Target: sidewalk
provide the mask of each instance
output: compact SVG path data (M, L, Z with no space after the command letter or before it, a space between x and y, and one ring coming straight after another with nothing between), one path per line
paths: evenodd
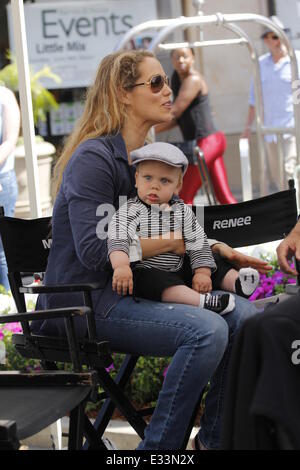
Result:
M139 437L130 425L126 421L118 420L111 420L104 435L104 436L110 440L117 450L134 450L140 441ZM51 437L51 431L50 426L42 431L27 439L25 439L20 443L25 446L28 446L29 450L48 450L53 449L53 440ZM199 428L194 427L191 434L187 449L192 450L192 440L199 430ZM68 431L69 420L66 416L62 421L62 429L63 433L67 433ZM62 449L67 449L67 438L63 436L62 441Z

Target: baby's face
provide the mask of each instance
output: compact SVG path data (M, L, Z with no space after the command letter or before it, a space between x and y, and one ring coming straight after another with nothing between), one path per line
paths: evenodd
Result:
M181 168L177 168L162 162L152 161L146 161L140 163L137 168L136 175L136 186L138 195L141 200L147 204L163 204L169 202L173 195L177 195L181 186L181 179L182 172Z

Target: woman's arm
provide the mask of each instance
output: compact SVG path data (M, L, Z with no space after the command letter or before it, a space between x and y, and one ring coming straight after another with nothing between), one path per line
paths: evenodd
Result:
M175 127L177 126L177 119L174 117L168 122L161 123L157 125L154 127L155 133L158 133L170 130Z
M255 118L255 107L251 105L249 105L247 118L244 130L241 137L249 139L251 132L251 127L253 122Z
M20 125L20 113L18 104L14 94L12 91L6 88L3 88L3 102L2 100L3 108L3 140L0 146L0 165L2 165L15 148L17 140L19 135Z
M114 204L116 197L115 182L119 176L114 164L110 149L101 142L92 140L83 143L76 149L65 171L62 186L62 191L68 206L68 214L77 256L83 265L91 270L105 269L108 260L107 237L107 227L115 211Z
M145 259L151 257L169 252L175 253L179 255L185 255L185 244L181 232L175 231L177 232L172 232L163 235L158 238L140 238L140 242L142 250L142 258Z

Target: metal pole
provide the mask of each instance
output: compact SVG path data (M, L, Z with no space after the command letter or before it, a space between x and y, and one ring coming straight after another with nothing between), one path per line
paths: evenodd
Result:
M11 0L15 45L19 84L19 89L22 120L22 127L24 140L25 154L25 159L27 172L28 188L31 217L36 218L42 215L41 210L39 188L39 181L37 159L35 144L35 137L33 116L28 56L23 0Z
M283 136L278 134L277 139L277 147L279 166L279 189L282 190L286 189L285 167L283 143Z
M263 107L262 94L260 78L259 59L253 42L243 29L238 25L231 23L223 24L224 28L230 30L245 40L250 53L250 57L252 61L254 80L254 91L256 106L255 105L256 125L256 132L258 149L259 159L260 176L259 180L260 184L260 195L264 197L267 193L266 176L266 155L265 144L263 136L263 118L264 114Z

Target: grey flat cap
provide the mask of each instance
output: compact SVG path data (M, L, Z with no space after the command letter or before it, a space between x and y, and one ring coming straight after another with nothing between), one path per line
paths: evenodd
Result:
M274 24L275 25L279 27L285 32L289 32L289 29L284 27L283 23L281 21L277 16L274 15L269 18ZM272 33L276 34L276 32L268 27L266 27L263 32L261 36L262 40L267 34Z
M155 142L144 146L131 152L130 157L131 155L132 163L135 165L141 162L150 160L163 162L174 167L182 168L183 173L184 175L186 171L188 166L188 161L185 155L179 148L174 145L168 143L160 142Z

